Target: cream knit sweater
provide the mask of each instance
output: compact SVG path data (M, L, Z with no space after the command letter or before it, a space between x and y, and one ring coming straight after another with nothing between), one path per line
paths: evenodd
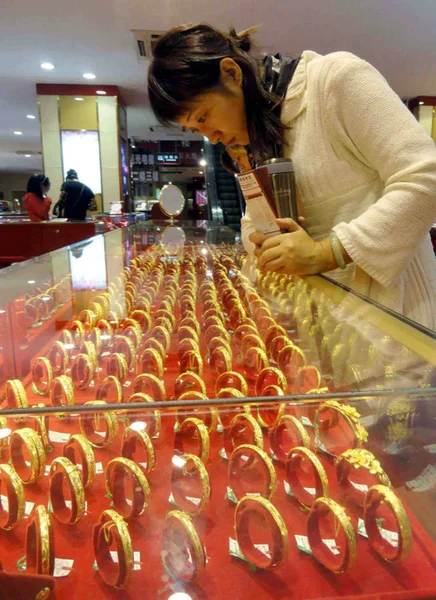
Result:
M287 133L287 154L294 162L301 214L306 218L305 228L314 239L319 240L335 231L353 262L343 271L331 271L328 275L398 312L432 329L436 329L436 264L428 231L436 220L436 149L432 140L375 68L350 53L338 52L323 56L307 50L303 55L288 89L281 115L283 124L290 127ZM253 253L253 246L247 237L254 230L248 213L242 219L242 240L248 252Z

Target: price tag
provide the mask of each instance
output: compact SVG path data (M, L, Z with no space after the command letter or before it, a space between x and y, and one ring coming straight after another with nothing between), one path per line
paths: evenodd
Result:
M340 551L337 549L336 540L332 539L322 539L322 541L331 551L334 555L336 555L340 554Z
M49 440L54 443L64 443L68 442L70 438L70 434L68 433L63 433L54 431L50 431L49 434Z
M225 449L223 447L219 452L219 456L227 461L229 457Z
M180 426L181 426L179 422L175 422L174 427L174 431L177 432L180 430Z
M104 473L103 466L101 462L97 462L99 463L96 463L96 474L102 474Z
M295 535L296 543L298 550L313 555L313 554L310 547L307 536L297 535Z
M270 450L270 455L273 460L278 461L279 461L278 457L275 454L271 448Z
M9 511L9 502L8 497L4 495L0 495L0 499L1 505L4 511L7 512Z
M218 423L217 427L217 431L218 433L222 433L224 432L224 428L222 424L220 423Z
M134 559L134 570L141 570L140 557L140 552L138 551L134 551L133 555Z
M197 506L200 504L201 500L201 498L196 497L186 496L187 499L191 502Z
M424 446L424 449L428 452L434 454L432 453L436 453L436 444L430 444L432 445L428 445Z
M238 543L237 540L233 539L234 538L229 538L229 551L230 555L238 558L247 562L248 562L243 555L241 551Z
M414 479L406 483L407 487L411 490L417 492L421 492L430 490L436 488L436 465L427 465L420 475Z
M303 488L306 492L312 496L315 496L316 493L316 489L314 488Z
M152 439L159 439L160 432L157 432L153 437L152 435Z
M74 564L74 560L70 559L65 559L55 558L54 569L53 575L55 578L59 578L68 576Z
M400 453L402 451L402 447L400 446L399 445L397 441L396 440L393 442L387 447L383 450L387 453L393 455Z
M227 486L227 491L225 497L227 499L236 504L237 504L238 501L231 487L229 486Z
M385 529L381 527L379 527L380 535L390 544L397 549L398 545L398 541L399 537L397 532L390 531Z
M175 506L176 506L176 503L172 492L171 492L168 499L169 503Z
M25 516L29 516L31 513L33 509L35 504L31 502L27 502L26 500L25 507Z
M131 381L127 381L122 385L127 388L128 387L130 386L132 382Z
M111 352L110 351L106 351L102 353L101 356L102 357L107 357L111 355Z
M361 491L365 493L368 492L369 487L365 484L359 484L349 479L349 482L356 490Z
M292 491L291 487L287 481L285 480L283 481L285 493L290 496L294 496L293 492Z
M300 419L301 423L305 426L309 427L313 427L314 426L308 417L304 416L303 415Z
M358 521L358 534L362 536L363 537L368 538L368 535L366 529L365 524L363 519L359 518Z
M45 467L44 474L46 476L48 476L50 472L51 467L50 465L46 465Z

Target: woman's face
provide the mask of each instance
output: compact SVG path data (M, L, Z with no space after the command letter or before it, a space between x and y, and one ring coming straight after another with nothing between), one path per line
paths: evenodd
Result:
M46 185L41 187L42 191L42 192L44 195L47 194L50 189L50 185Z
M244 95L242 88L242 73L240 67L230 58L221 60L221 81L218 87L214 90L197 97L191 104L187 112L178 119L179 124L193 132L199 133L208 138L213 145L220 142L226 146L241 145L249 145L249 139L246 120Z

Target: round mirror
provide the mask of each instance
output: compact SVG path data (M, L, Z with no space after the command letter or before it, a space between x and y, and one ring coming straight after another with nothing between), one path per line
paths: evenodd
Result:
M177 216L181 214L185 205L185 199L180 189L174 185L170 184L164 186L161 191L159 200L160 206L165 215L172 217Z
M161 235L161 243L166 254L174 256L178 254L182 250L185 243L186 237L185 233L181 227L166 227Z

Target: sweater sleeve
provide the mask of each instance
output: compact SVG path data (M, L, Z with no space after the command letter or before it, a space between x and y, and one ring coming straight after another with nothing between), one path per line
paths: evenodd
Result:
M49 210L52 203L51 199L47 197L41 200L35 197L34 199L32 198L30 207L32 212L43 220L47 220L49 217Z
M377 171L384 184L383 194L370 208L349 223L341 222L333 228L352 260L373 278L387 288L394 284L412 259L418 246L436 220L436 149L432 140L377 70L364 61L354 57L347 60L330 80L326 88L326 104L332 119L337 120L341 141L365 166Z

